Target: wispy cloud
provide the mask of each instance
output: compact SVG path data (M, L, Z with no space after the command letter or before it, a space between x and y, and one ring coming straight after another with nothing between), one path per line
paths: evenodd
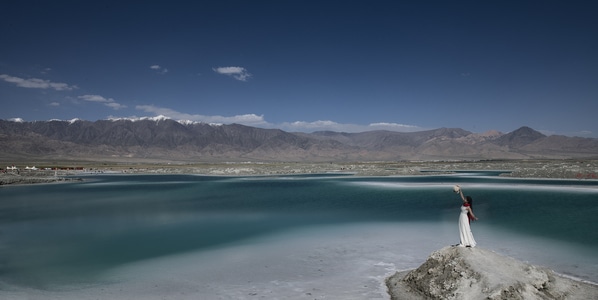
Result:
M156 72L160 74L164 74L168 73L168 69L160 66L161 65L152 65L151 64L150 69L157 71Z
M199 122L214 124L230 124L234 123L247 125L250 126L262 126L267 124L263 117L253 114L248 114L232 116L221 116L217 115L213 116L209 116L197 114L191 114L179 112L168 108L159 107L152 105L138 105L135 109L148 113L152 113L156 116L164 116L176 120Z
M307 122L303 121L287 122L282 123L276 126L286 131L311 132L316 131L326 131L347 132L351 133L358 132L362 132L376 130L384 130L404 132L411 132L425 130L424 128L413 125L407 125L395 123L372 123L367 125L344 123L340 123L328 120L317 120L319 121Z
M225 75L230 76L240 81L246 81L253 76L244 68L242 67L229 66L231 67L221 67L213 68L213 69L216 73Z
M86 101L100 103L115 110L126 108L128 106L117 103L114 99L110 98L106 98L102 96L98 95L82 95L77 98Z
M385 130L406 131L418 131L423 129L424 128L414 125L409 125L405 124L393 123L379 122L381 123L372 123L368 125L369 128L376 129Z
M347 124L343 124L328 120L317 120L319 121L308 122L304 121L284 122L280 124L280 128L285 131L300 132L327 131L334 131L351 132L355 132L358 125Z
M48 80L33 78L26 79L5 74L1 74L0 79L1 79L7 82L12 83L20 87L26 88L47 89L53 89L59 91L70 90L77 89L77 86L64 83L53 82Z

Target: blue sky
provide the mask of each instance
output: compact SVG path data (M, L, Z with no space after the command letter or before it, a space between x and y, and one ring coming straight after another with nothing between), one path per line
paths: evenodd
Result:
M380 129L403 131L415 131L445 127L455 127L479 133L489 130L508 132L525 125L546 133L598 138L598 4L594 1L200 1L57 1L14 1L3 4L0 14L0 119L22 118L26 121L78 118L88 120L165 116L173 119L220 123L238 123L258 127L309 132L320 130L356 132Z

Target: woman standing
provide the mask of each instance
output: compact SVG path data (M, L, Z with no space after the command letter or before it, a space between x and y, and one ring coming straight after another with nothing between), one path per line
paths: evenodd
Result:
M472 204L473 200L470 196L464 196L462 191L460 187L456 184L454 191L460 194L463 203L461 207L461 212L459 217L459 221L460 247L476 247L476 242L473 236L470 226L470 221L479 219L473 214L472 208Z

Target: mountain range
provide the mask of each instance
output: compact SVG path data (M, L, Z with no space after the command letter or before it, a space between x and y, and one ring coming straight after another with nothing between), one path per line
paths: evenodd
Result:
M139 161L146 160L176 162L272 161L301 162L351 161L452 160L539 159L598 158L598 139L553 135L547 136L529 127L523 127L508 133L492 131L481 134L455 128L444 128L415 132L372 131L357 133L349 133L325 131L306 133L287 132L277 129L265 129L236 124L220 125L201 123L181 122L165 118L135 120L123 119L88 121L81 120L63 121L58 120L29 122L8 120L0 120L0 155L6 160L46 159L59 160L90 160Z

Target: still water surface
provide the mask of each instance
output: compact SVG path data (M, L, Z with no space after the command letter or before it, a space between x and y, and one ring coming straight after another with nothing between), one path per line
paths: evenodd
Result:
M383 278L397 270L418 267L432 251L458 242L457 218L461 199L451 191L454 184L461 184L465 193L474 197L474 210L480 221L471 224L479 246L526 261L547 266L558 272L598 283L598 182L586 180L544 180L503 178L492 172L436 176L394 177L363 177L335 174L265 177L219 177L184 175L93 175L78 183L0 187L0 294L17 299L22 297L86 298L101 292L116 299L145 294L149 298L182 293L190 297L197 294L224 299L256 296L298 298L317 295L334 299L384 298ZM146 288L155 282L156 291Z

